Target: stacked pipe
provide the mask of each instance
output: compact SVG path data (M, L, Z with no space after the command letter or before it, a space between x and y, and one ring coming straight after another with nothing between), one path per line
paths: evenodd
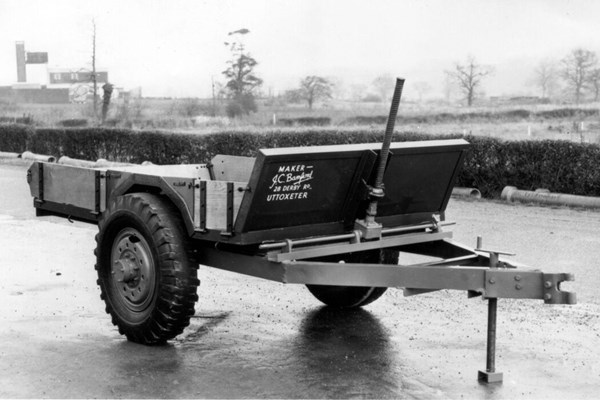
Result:
M534 203L558 206L570 206L594 208L600 208L600 197L594 197L574 195L558 193L552 193L544 189L538 189L534 191L519 190L513 186L506 186L501 193L501 199L511 202L517 201L522 202L530 202Z

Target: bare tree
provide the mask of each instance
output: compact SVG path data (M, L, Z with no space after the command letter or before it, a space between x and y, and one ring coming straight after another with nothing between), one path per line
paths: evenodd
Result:
M418 94L419 98L419 102L421 103L424 95L432 90L431 85L428 83L424 81L417 81L419 82L415 82L413 86Z
M494 71L491 67L479 65L473 56L468 56L466 63L462 64L456 63L453 70L447 72L447 74L453 78L464 95L468 106L472 106L473 102L477 95L477 91L481 84L483 79Z
M558 74L555 61L550 60L542 60L534 70L533 84L541 91L541 97L544 98L551 97L553 93L557 86Z
M386 73L378 76L373 80L372 85L375 90L379 96L382 102L387 102L391 99L392 92L395 86L395 78L390 74Z
M573 96L576 103L579 104L582 99L584 90L590 82L590 76L597 65L597 57L595 53L586 49L578 48L573 51L561 61L562 68L561 70L561 74Z
M314 102L318 101L319 99L330 98L332 97L332 83L323 77L317 76L307 76L301 80L300 85L300 96L307 102L309 109L313 110L312 109Z

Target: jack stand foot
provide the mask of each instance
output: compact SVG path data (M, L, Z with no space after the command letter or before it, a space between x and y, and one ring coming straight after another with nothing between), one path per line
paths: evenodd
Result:
M503 374L495 371L496 334L497 320L497 298L488 298L488 321L487 344L487 353L486 371L478 371L478 380L487 383L495 383L502 382L503 378Z
M499 383L503 381L503 373L499 372L478 371L478 381L481 381L485 383Z

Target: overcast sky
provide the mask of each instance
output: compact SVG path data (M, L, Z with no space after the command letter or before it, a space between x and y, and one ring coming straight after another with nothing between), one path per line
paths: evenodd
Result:
M92 18L97 24L97 66L107 68L111 82L126 89L141 85L144 96L211 96L211 79L220 80L229 54L224 42L228 39L227 33L242 28L251 30L244 38L247 49L259 63L256 72L263 78L265 91L279 92L297 85L300 78L309 74L338 77L344 85L368 84L378 75L386 73L407 78L407 90L413 82L428 81L441 98L444 70L471 54L481 63L494 66L495 74L485 84L487 95L524 94L535 90L527 84L536 63L545 58L560 59L576 46L600 52L600 0L370 0L366 1L328 0L110 0L98 1L76 0L0 0L0 84L16 83L15 41L24 41L26 51L45 51L49 53L49 67L78 68L91 66L92 40Z

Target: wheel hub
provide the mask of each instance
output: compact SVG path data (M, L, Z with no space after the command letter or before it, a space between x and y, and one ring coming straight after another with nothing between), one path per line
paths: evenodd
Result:
M140 268L138 264L139 261L135 259L135 257L128 253L123 258L115 261L113 271L114 276L117 281L125 283L131 285L131 284L135 285L139 281L141 276L140 272Z
M116 235L111 253L111 271L113 286L117 295L126 306L133 311L140 311L146 308L151 302L155 280L155 274L153 266L153 258L152 253L148 244L141 234L136 230L132 228L126 228Z

